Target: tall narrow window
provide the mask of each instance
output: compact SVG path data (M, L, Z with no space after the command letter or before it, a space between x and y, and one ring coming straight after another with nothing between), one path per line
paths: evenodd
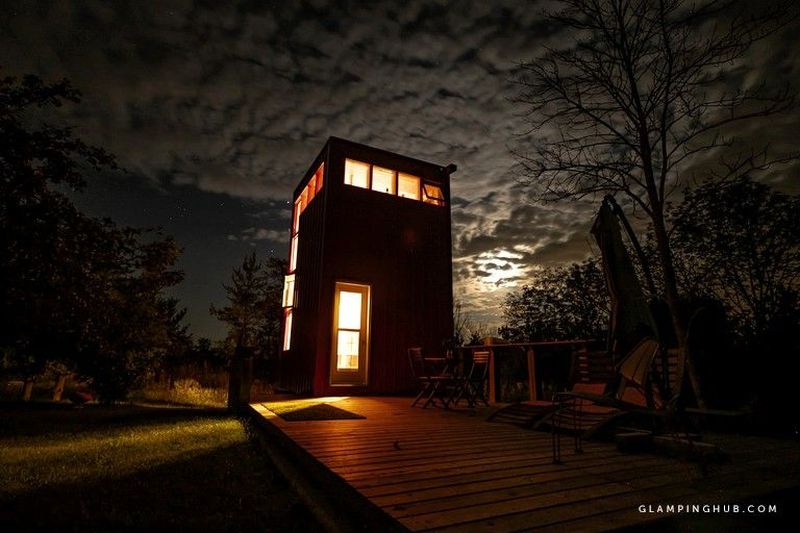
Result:
M295 271L297 267L299 248L299 239L300 219L302 214L323 186L324 162L319 165L313 175L309 178L308 182L295 200L292 217L291 238L290 244L288 273L285 277L282 298L282 304L284 310L283 350L289 350L291 345L291 334L293 311L295 300Z
M292 318L292 308L288 308L284 310L284 327L283 346L283 350L286 351L291 348L291 340Z
M316 175L312 176L306 188L308 197L308 203L310 204L314 197L316 193Z
M285 276L284 287L283 291L282 304L283 307L293 307L294 303L295 277L294 273Z
M291 241L290 246L290 253L289 272L295 272L297 265L298 248L299 240L299 235L295 234Z
M420 178L415 176L403 173L399 173L398 178L398 196L411 199L420 200Z
M315 174L316 182L316 191L318 192L322 189L323 185L324 177L324 169L325 165L323 161L318 168Z
M390 194L395 194L395 171L377 166L373 166L372 171L372 190Z
M441 188L437 185L432 184L428 183L423 183L423 202L426 203L442 206L445 205L444 195Z
M301 211L302 206L299 197L298 200L295 202L293 214L293 221L292 234L296 234L299 230L299 222Z
M369 188L369 178L370 164L365 163L349 159L345 159L345 174L344 178L345 184L363 188Z

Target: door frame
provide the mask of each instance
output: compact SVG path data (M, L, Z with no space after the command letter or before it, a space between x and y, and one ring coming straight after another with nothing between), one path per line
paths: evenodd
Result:
M334 386L364 386L368 384L371 332L371 304L372 288L369 284L346 281L336 281L334 287L333 313L330 321L331 327L331 341L329 379L329 385ZM359 344L360 350L364 353L359 353L358 362L359 367L356 371L338 370L338 341L339 295L341 291L350 292L358 292L362 294L361 313L361 324Z

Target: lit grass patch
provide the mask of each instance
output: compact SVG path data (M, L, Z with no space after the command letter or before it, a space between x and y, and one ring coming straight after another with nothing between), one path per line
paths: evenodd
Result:
M28 407L0 408L0 513L0 531L62 530L79 531L160 531L170 529L187 531L316 531L320 529L263 452L250 440L241 422L219 411L178 408L148 408L140 406L91 406L81 409Z
M197 381L193 379L180 379L175 382L173 387L151 386L135 393L134 397L138 400L152 401L184 405L189 405L207 407L224 407L227 402L227 389L216 387L204 387Z
M180 422L180 424L156 423L130 427L120 427L83 434L53 434L46 437L23 437L3 444L4 451L0 457L0 481L5 492L11 493L38 488L55 483L87 481L125 476L147 468L198 455L223 447L246 442L246 436L242 425L235 419L201 419Z

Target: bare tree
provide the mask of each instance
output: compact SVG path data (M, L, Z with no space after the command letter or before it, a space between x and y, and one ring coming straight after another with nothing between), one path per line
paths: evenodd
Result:
M453 347L480 344L481 340L488 334L488 330L484 323L474 321L472 315L464 309L461 301L455 300L453 307L453 318L454 328Z
M621 196L629 207L644 212L653 229L663 290L680 347L679 379L687 373L699 404L704 404L688 352L685 318L681 316L676 279L665 214L666 201L672 191L696 169L700 159L719 158L710 174L720 179L764 169L775 162L763 147L746 151L740 149L732 129L741 122L786 111L793 103L793 94L788 86L772 89L765 84L743 90L730 80L732 70L741 67L752 44L768 36L796 18L797 6L791 1L760 3L748 12L745 2L717 0L690 2L682 0L566 0L561 11L547 15L571 34L574 43L564 48L548 48L542 57L522 65L521 92L517 99L528 113L533 141L531 150L518 153L528 184L534 186L540 199L552 201L608 193Z

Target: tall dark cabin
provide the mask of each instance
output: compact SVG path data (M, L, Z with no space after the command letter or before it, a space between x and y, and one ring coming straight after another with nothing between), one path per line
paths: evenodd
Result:
M442 343L453 335L451 230L449 174L455 170L455 165L441 166L331 136L293 193L289 267L284 286L283 349L280 368L280 386L289 391L316 395L393 394L411 389L413 384L406 348L419 345L429 354L442 354Z

